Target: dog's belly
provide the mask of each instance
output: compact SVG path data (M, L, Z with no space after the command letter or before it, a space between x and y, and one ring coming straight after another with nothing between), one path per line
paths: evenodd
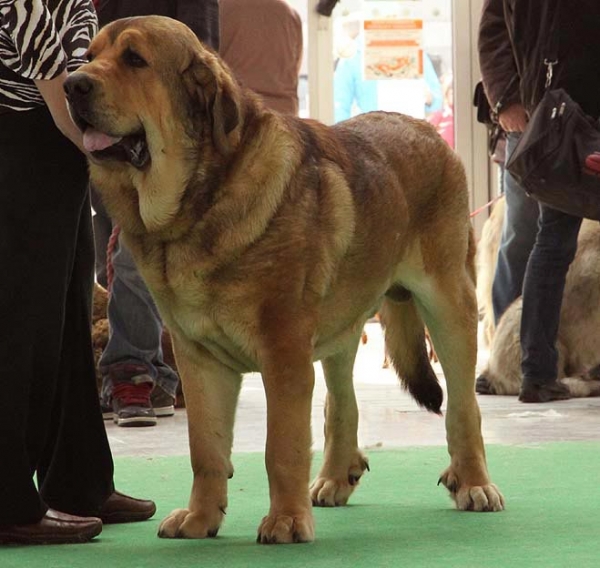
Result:
M208 311L193 310L189 307L177 311L170 309L165 319L169 328L178 330L174 336L181 335L186 342L207 351L222 364L240 373L257 372L261 371L257 353L256 339L260 333L249 323L238 320L236 324L221 322L207 315ZM375 312L374 308L352 320L352 324L331 325L330 319L326 329L316 329L313 359L316 362L347 349L355 341L357 346L366 319Z

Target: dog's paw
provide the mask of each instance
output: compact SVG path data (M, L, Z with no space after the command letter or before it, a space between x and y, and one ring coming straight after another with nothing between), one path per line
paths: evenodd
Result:
M349 498L357 486L365 470L369 470L368 459L359 452L355 461L348 469L348 471L341 475L328 475L328 472L322 470L319 475L312 483L310 487L310 494L311 500L314 506L327 507L341 506L346 505Z
M312 542L314 539L314 519L310 510L305 513L292 516L286 515L277 515L271 514L263 518L258 530L257 542L263 544L282 544Z
M223 516L223 512L220 511L216 514L210 515L204 512L191 512L187 509L176 509L169 514L161 523L158 530L158 536L161 538L180 538L199 539L216 537L222 522Z
M455 501L457 509L465 511L488 512L495 512L504 510L505 506L504 498L497 486L491 483L479 486L473 485L460 484L458 477L453 473L450 467L441 475L438 484L443 484L449 491L453 500Z

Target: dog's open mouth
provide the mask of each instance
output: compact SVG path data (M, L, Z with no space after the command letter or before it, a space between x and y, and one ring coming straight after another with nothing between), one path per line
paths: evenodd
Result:
M83 143L86 150L91 154L93 158L100 160L115 160L128 162L138 169L142 169L147 165L150 160L150 155L147 144L145 134L143 131L134 134L121 137L115 137L97 130L90 125L86 125L83 131Z

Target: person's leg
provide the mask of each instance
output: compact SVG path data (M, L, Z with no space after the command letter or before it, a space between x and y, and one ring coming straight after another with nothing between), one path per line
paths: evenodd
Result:
M77 236L75 256L66 297L58 390L53 412L51 430L54 434L38 467L38 478L41 494L47 504L56 509L78 515L96 514L114 490L113 481L113 462L101 414L95 378L95 367L90 333L91 325L91 303L94 263L94 251L89 200L85 198L81 203L81 213ZM71 183L77 183L77 173L74 167L69 168ZM85 170L79 173L84 187L87 174Z
M108 313L110 332L109 340L98 365L104 377L102 389L102 398L104 405L112 398L116 424L127 426L156 425L156 416L149 398L155 381L171 400L170 405L160 407L163 415L173 412L173 406L178 380L177 374L163 362L161 344L162 322L150 294L137 269L129 251L119 240L112 256L114 274L109 298Z
M89 515L100 518L104 524L134 522L146 520L155 514L156 508L154 501L134 498L115 490L113 480L113 461L101 414L95 376L95 367L90 330L91 326L94 253L90 205L87 197L83 203L78 233L76 253L65 306L65 323L61 356L59 391L53 415L53 424L56 429L56 443L48 446L38 469L38 479L41 493L46 502L51 506L75 515Z
M528 196L511 174L505 169L503 179L503 188L506 202L505 215L495 274L492 289L492 300L496 325L501 316L511 303L522 294L523 281L528 259L535 242L538 226L539 207L537 202ZM519 139L519 133L508 133L507 138L506 156L509 157Z
M72 357L78 357L77 346L65 344L64 331L73 323L65 308L76 255L75 246L82 207L87 203L87 167L84 156L58 131L47 109L41 108L30 112L5 114L0 117L0 260L5 268L0 294L0 319L4 333L0 341L0 376L3 382L4 404L0 410L0 456L4 456L0 477L0 524L28 524L41 520L49 505L38 494L33 477L36 469L44 475L48 465L55 457L53 449L76 442L69 463L74 479L80 475L79 453L89 447L90 459L81 467L90 472L81 478L90 487L111 483L112 468L98 439L104 437L105 449L107 444L102 422L95 438L78 440L79 425L63 429L57 424L66 417L59 401L64 377L61 353L73 349ZM90 410L82 399L77 417L97 411L97 405ZM89 336L89 321L86 327L80 327L79 334L84 337ZM105 491L98 495L91 489L92 498L105 499ZM72 484L62 479L63 489L69 491ZM93 363L89 380L94 382ZM77 379L86 382L86 377L77 375ZM52 526L56 521L45 519Z
M38 494L33 478L33 474L43 446L58 374L58 352L60 347L61 303L64 290L61 282L66 280L66 268L70 251L62 249L68 238L65 228L57 226L57 234L53 235L54 213L65 205L65 195L51 198L53 189L45 185L44 173L50 167L39 144L45 142L44 117L40 111L0 114L0 264L5 267L0 288L0 320L2 324L2 335L0 339L0 379L4 388L0 406L0 455L3 463L0 473L0 525L30 523L40 520L48 508ZM49 257L58 261L48 267Z
M524 283L521 329L522 369L523 377L520 398L524 402L540 402L568 398L568 389L557 382L557 351L555 346L556 342L566 275L577 249L577 239L582 219L571 216L546 206L540 206L540 229L527 266Z

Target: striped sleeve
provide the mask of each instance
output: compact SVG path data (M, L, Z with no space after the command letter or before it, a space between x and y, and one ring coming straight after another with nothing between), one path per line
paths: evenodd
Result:
M62 38L63 49L66 49L68 71L72 72L82 65L87 62L86 54L91 40L97 32L98 28L98 23L96 14L91 0L86 1L70 2L64 4L65 9L69 11L65 16L64 21L70 23L63 29Z
M67 66L67 56L63 49L60 36L56 28L51 14L42 0L0 0L0 8L2 15L2 25L4 30L11 39L14 49L14 54L6 58L2 55L2 64L21 77L33 80L49 80L59 75Z

